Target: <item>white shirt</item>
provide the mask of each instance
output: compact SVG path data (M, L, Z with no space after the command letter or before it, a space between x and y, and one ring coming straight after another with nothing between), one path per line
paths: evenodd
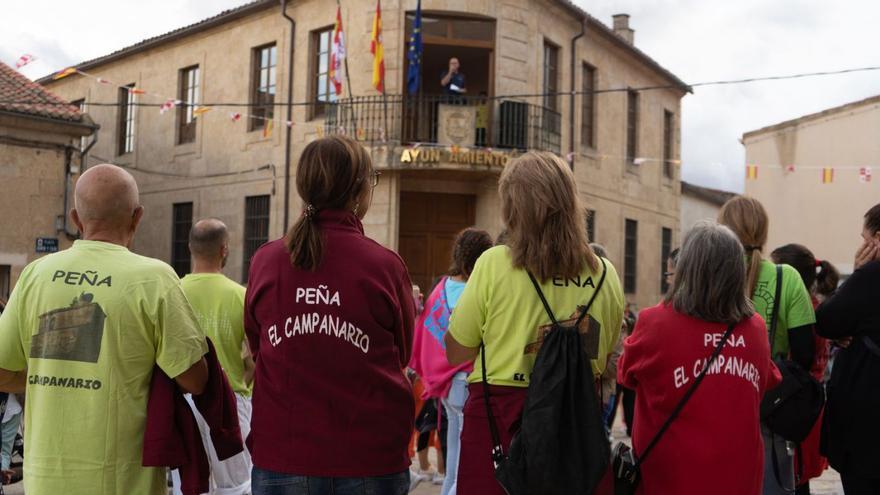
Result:
M15 414L22 412L22 408L20 404L17 400L14 394L9 393L8 396L5 413L2 419L2 422L6 422L10 420Z

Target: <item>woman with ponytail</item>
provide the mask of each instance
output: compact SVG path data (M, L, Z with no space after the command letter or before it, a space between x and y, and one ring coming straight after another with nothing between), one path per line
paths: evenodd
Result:
M825 297L835 290L839 281L839 273L834 266L827 261L817 259L809 249L799 244L787 244L776 249L770 254L774 263L790 265L797 270L809 292L814 310L820 303L819 297ZM821 416L807 438L801 443L796 462L796 471L800 473L796 495L810 495L809 480L821 476L828 465L827 459L820 454L821 423ZM829 341L814 333L815 355L810 372L817 381L823 382L829 358Z
M744 290L765 322L769 332L771 328L772 316L776 314L776 328L775 337L771 343L771 356L791 359L805 370L810 370L814 357L813 327L815 322L814 311L809 292L797 271L789 265L779 265L779 269L770 261L763 259L762 252L767 241L769 222L768 216L762 204L754 198L739 196L728 200L720 209L718 221L732 230L737 236L745 251L748 270ZM764 441L764 495L787 495L796 490L793 457L794 447L780 437L773 434L762 424L762 433ZM781 273L781 288L779 300L776 300L777 272Z
M245 327L256 362L251 433L248 440L254 464L252 486L254 495L334 493L340 495L372 493L384 495L404 495L409 489L408 446L414 414L411 387L402 370L409 361L415 315L411 284L405 265L398 255L366 237L361 222L369 207L378 177L365 150L350 138L335 136L312 141L303 151L297 167L296 186L304 205L301 217L284 238L262 245L251 261L245 307Z

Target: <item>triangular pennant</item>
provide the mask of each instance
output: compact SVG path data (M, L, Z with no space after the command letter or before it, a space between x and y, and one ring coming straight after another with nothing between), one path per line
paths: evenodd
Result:
M822 183L825 184L832 183L834 179L834 169L830 167L825 167L822 171Z
M746 178L749 180L756 180L758 177L758 166L756 165L747 165L746 170Z
M273 125L274 121L270 119L268 120L267 120L264 127L263 128L263 138L268 138L272 135L273 129Z
M58 80L68 76L77 72L77 69L71 67L58 72L51 78L54 80Z

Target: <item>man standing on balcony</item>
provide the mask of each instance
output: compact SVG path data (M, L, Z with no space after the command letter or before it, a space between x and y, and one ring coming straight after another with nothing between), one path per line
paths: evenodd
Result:
M441 81L441 85L444 89L444 93L448 95L457 96L462 95L466 93L465 76L460 71L460 64L458 59L454 57L449 60L449 69L442 76Z

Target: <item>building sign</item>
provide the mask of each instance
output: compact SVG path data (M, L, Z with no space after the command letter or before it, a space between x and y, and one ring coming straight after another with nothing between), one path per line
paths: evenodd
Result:
M475 142L476 108L471 106L444 104L440 104L438 108L438 119L437 142L440 144L463 146L473 146Z
M443 163L452 164L503 168L511 157L510 153L482 149L450 148L416 148L403 150L400 157L400 163L414 167L423 166L430 167Z
M36 253L53 253L58 252L59 248L58 238L36 238L36 245L35 249Z

